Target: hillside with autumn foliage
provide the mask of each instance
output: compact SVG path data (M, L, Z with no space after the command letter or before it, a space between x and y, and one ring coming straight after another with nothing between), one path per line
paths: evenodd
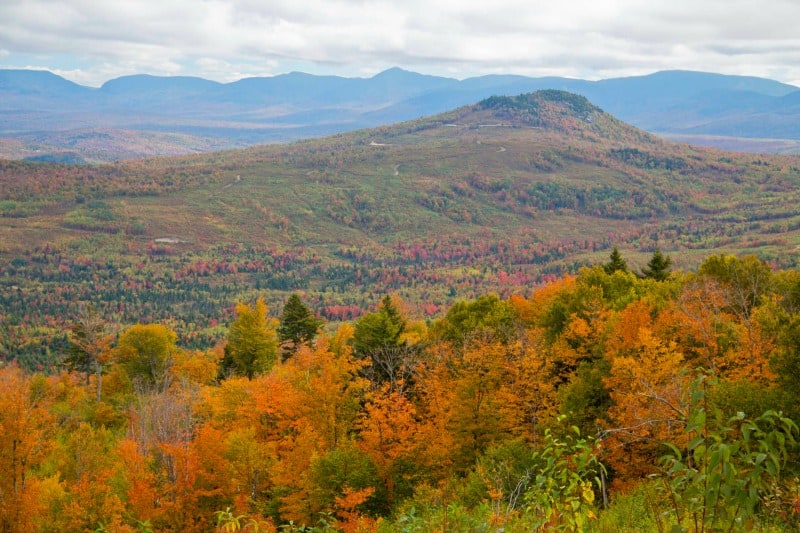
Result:
M800 272L798 268L800 159L713 151L665 142L616 120L583 98L556 90L512 97L495 97L436 117L297 144L93 166L0 161L0 532L157 531L418 532L443 531L785 531L800 528L799 435Z
M160 323L120 324L89 306L72 318L63 363L51 374L29 373L10 363L0 368L0 531L343 531L789 531L800 527L800 468L797 443L800 300L800 271L775 269L753 256L711 255L693 273L673 271L670 255L654 252L639 276L615 248L606 262L543 284L526 297L485 294L447 306L439 319L426 321L396 295L384 295L376 308L350 323L325 324L296 293L276 308L257 300L238 304L219 344L203 351L185 347L172 329Z
M778 268L796 267L800 242L800 158L722 152L666 142L620 122L581 97L560 91L544 91L516 97L495 97L444 114L405 123L299 143L185 157L150 159L96 166L0 161L0 356L30 369L55 369L67 347L66 326L82 305L92 303L111 323L160 322L174 330L185 347L205 350L222 340L237 301L263 298L272 309L294 292L303 292L314 312L332 324L352 320L377 306L382 294L397 293L423 318L436 319L457 301L492 292L504 297L531 295L535 287L603 260L615 244L640 269L657 247L670 254L680 269L693 270L710 253L754 254Z

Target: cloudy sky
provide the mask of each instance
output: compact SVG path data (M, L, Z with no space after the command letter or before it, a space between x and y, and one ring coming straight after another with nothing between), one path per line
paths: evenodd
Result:
M96 86L111 78L134 73L199 76L220 81L231 81L250 76L268 76L292 71L367 77L394 65L418 72L461 78L490 73L509 73L536 76L553 75L593 79L642 74L668 69L683 69L760 76L800 85L800 0L260 0L0 0L0 68L45 68L84 85Z

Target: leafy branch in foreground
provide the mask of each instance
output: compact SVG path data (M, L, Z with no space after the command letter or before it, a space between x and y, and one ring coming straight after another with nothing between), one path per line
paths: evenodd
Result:
M570 432L562 439L553 436L548 429L545 433L543 449L534 453L533 459L537 466L532 476L532 481L524 496L527 504L525 511L534 520L531 524L536 530L585 531L591 520L596 520L595 507L595 489L602 490L600 475L605 469L604 465L598 461L595 448L587 439L581 438L578 428L572 427Z
M747 419L744 413L740 412L724 421L721 410L708 404L705 392L705 376L701 376L694 384L692 403L686 430L689 438L685 453L670 443L666 443L670 451L662 460L663 471L657 475L663 482L659 487L668 500L671 508L665 515L673 514L674 524L669 531L676 532L736 531L746 528L759 509L760 504L770 498L775 488L790 448L796 443L797 425L781 413L769 410L754 420Z

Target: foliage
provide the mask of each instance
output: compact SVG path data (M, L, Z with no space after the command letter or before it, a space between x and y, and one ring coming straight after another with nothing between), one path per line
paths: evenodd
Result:
M642 268L642 274L645 278L649 278L658 281L663 281L667 279L669 275L672 263L672 259L668 256L664 255L659 248L656 248L651 258L648 262L646 267Z
M225 347L225 357L223 361L223 370L231 370L250 379L259 373L267 372L276 363L277 353L277 341L274 321L268 319L266 305L262 299L258 299L253 307L240 302L236 307L236 318L231 324L228 331L228 342Z
M536 466L532 469L530 483L524 495L526 505L525 512L530 516L531 524L534 530L550 529L579 532L587 529L589 522L596 519L595 491L603 490L599 473L605 468L597 459L595 447L587 439L581 439L579 430L573 427L563 438L559 439L546 430L541 450L534 452L533 459Z
M685 452L669 443L670 453L662 459L663 469L661 476L664 495L669 499L678 527L672 529L679 531L709 531L743 529L752 520L758 509L774 491L782 469L796 440L797 426L793 421L773 411L767 411L754 420L749 419L741 412L725 421L720 411L709 407L706 401L704 377L695 381L691 408L688 416L686 430L689 439Z
M303 304L298 295L293 293L289 298L284 306L280 319L280 323L277 330L278 339L284 347L284 353L290 354L302 343L311 343L316 336L320 327L322 326L322 321L313 315L310 309Z
M88 301L109 324L163 323L175 331L185 347L207 350L223 339L237 301L253 301L262 296L270 309L284 304L291 293L301 291L314 314L332 322L352 320L379 303L381 295L397 292L421 317L437 319L455 302L486 294L530 296L532 289L595 262L614 244L625 250L627 263L638 271L656 245L670 251L681 268L694 268L708 253L751 253L781 268L796 266L794 246L800 227L796 206L800 195L797 158L746 154L726 154L664 142L616 121L577 96L549 90L538 94L492 100L497 104L469 106L438 117L293 144L266 146L240 151L89 166L0 162L0 224L6 237L0 247L0 346L6 358L18 360L26 369L54 369L68 342L64 327Z
M122 333L118 341L118 359L123 362L132 381L138 381L147 386L158 386L163 384L167 378L167 373L172 363L173 354L177 349L176 342L177 336L172 330L161 324L137 324Z
M145 323L129 327L103 315L108 331L122 330L115 346L101 348L103 391L98 402L93 373L80 366L49 373L25 371L12 364L0 366L0 518L5 531L214 531L430 531L439 530L510 531L565 530L603 531L693 529L793 529L800 521L800 487L796 479L798 305L796 272L777 272L757 259L710 258L698 274L676 274L661 282L595 266L513 297L485 294L442 309L442 318L426 326L394 297L383 297L380 306L349 323L325 323L311 343L301 341L291 357L278 360L277 319L268 316L265 302L241 306L228 331L228 346L269 346L265 366L257 358L225 361L224 341L205 351L191 348L166 324ZM692 386L691 378L700 368L708 378ZM220 317L232 317L233 309L222 309Z

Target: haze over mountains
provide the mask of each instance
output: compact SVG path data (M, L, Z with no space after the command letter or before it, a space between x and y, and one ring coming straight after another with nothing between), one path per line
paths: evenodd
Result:
M682 71L665 71L646 76L592 81L561 78L532 78L510 75L484 76L462 80L418 74L394 68L370 78L348 78L295 73L263 78L249 78L226 84L193 77L128 76L111 80L98 89L81 86L46 71L0 70L0 157L87 162L208 151L271 142L282 142L399 122L449 110L494 95L515 95L541 89L559 89L581 94L609 113L640 128L679 140L734 149L769 152L800 152L800 88L761 78Z

